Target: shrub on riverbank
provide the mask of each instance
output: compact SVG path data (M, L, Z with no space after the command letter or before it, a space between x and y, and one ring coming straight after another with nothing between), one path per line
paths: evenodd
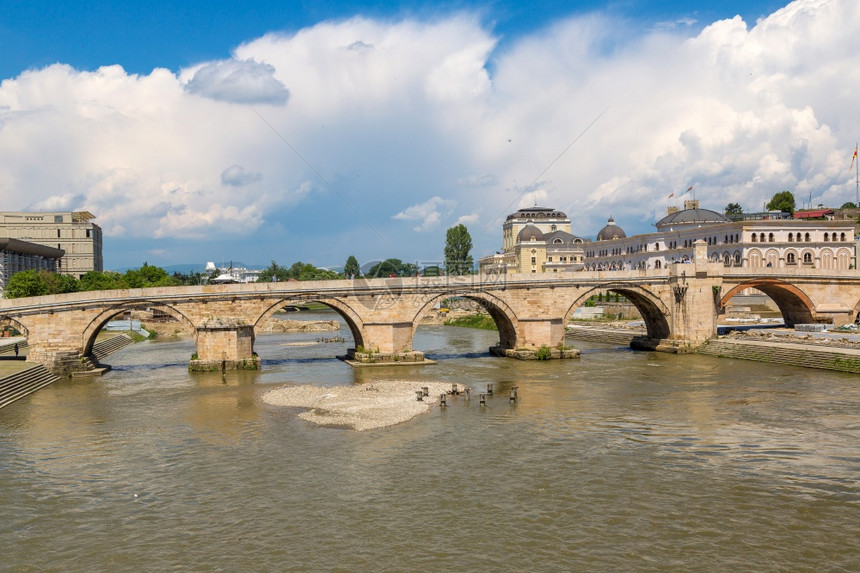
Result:
M498 330L498 329L494 321L489 315L481 314L477 314L454 318L444 321L444 325L449 326L456 326L474 328L488 330Z

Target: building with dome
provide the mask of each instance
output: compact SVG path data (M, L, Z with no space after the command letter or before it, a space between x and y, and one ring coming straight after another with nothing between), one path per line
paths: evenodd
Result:
M807 221L778 217L731 221L718 212L701 208L697 199L684 202L684 209L669 206L667 215L655 223L657 232L628 237L612 218L599 232L596 241L587 245L584 254L584 266L586 270L660 269L669 264L689 262L693 259L695 241L701 239L707 242L708 256L713 262L722 262L725 266L754 268L769 267L786 268L801 267L843 270L856 267L854 224L849 220L825 220Z
M582 270L583 266L584 247L587 241L572 234L570 220L565 213L550 208L536 206L519 210L507 216L503 226L503 243L502 250L493 255L481 258L479 264L481 272L491 274L514 273L538 273Z

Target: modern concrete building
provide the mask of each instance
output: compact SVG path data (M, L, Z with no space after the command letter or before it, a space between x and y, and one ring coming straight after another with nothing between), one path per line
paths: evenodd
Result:
M819 269L845 270L856 267L854 223L846 220L756 219L731 221L720 213L699 207L698 200L685 201L684 210L671 206L666 216L655 224L657 232L628 237L612 220L599 233L596 241L586 247L584 263L586 270L613 270L658 269L673 263L691 262L694 256L694 242L700 239L706 242L708 259L712 262L722 262L725 267L774 268L805 267Z
M0 292L5 290L9 279L18 272L29 270L43 270L56 272L59 261L64 254L62 250L16 239L0 238Z
M479 268L482 273L496 274L503 273L535 273L569 271L582 269L585 240L571 234L571 222L565 213L551 208L536 207L521 209L507 217L503 227L503 250L493 255L479 259Z
M87 211L77 212L0 212L0 236L54 248L64 253L57 263L56 272L79 278L90 270L103 271L102 240L102 229L92 221L96 217Z

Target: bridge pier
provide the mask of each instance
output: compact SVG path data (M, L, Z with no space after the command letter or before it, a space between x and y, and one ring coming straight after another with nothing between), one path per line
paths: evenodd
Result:
M709 263L707 256L707 243L700 239L694 243L695 255L693 264L675 264L670 267L669 285L672 292L672 310L669 317L670 337L647 341L641 340L633 342L644 347L649 344L656 343L654 350L679 354L692 352L696 348L717 335L717 318L722 282L721 263Z
M196 358L193 357L189 364L189 371L195 371L255 370L260 368L260 359L253 351L254 338L254 327L237 318L209 318L202 325L196 328L196 345L197 349Z
M402 322L386 323L376 322L374 323L364 323L362 330L362 337L364 341L364 346L348 350L347 361L352 365L369 364L410 364L430 362L425 360L424 353L419 351L413 351L411 347L413 338L413 322Z
M489 348L492 355L524 360L545 359L560 359L579 358L580 350L565 348L565 327L563 318L542 318L523 318L519 319L517 338L514 348L506 348L501 345ZM550 351L542 350L543 346Z

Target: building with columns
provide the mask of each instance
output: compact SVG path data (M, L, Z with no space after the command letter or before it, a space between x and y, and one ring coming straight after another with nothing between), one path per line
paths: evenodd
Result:
M799 267L844 270L857 267L853 221L847 220L758 219L731 221L720 213L701 208L695 199L684 202L684 209L670 207L666 216L656 223L657 232L628 237L612 219L599 233L596 241L585 246L584 265L586 270L658 269L673 263L693 261L694 243L700 239L706 242L708 259L728 266L753 268L770 267L784 268Z
M586 240L571 234L571 222L565 213L551 208L534 206L536 207L521 209L507 217L503 225L503 250L492 255L479 259L480 272L487 274L559 272L579 270L583 268L583 253Z
M11 276L19 272L29 270L44 270L56 273L58 262L64 254L62 250L16 239L0 238L0 293L5 289Z
M102 240L102 229L92 221L96 216L86 211L77 212L0 212L0 238L16 239L52 248L63 253L56 264L56 272L73 276L79 278L89 271L103 271Z

